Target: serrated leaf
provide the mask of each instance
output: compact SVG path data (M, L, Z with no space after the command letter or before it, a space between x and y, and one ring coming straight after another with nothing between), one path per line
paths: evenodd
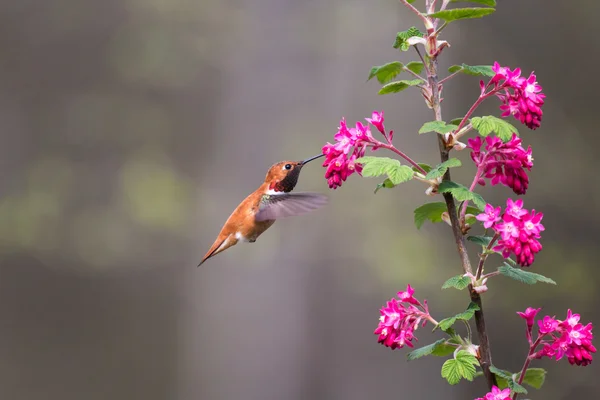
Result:
M468 240L472 242L480 245L485 248L487 247L492 239L492 237L486 236L468 236L467 239Z
M450 121L450 124L458 126L462 120L462 116L461 118L455 118Z
M443 134L454 131L457 127L457 125L447 124L443 121L431 121L426 123L419 129L418 133L421 134L431 132L435 132Z
M486 203L484 199L479 194L472 192L464 186L452 181L443 181L438 188L439 193L451 193L454 198L459 201L472 201L475 206L481 210L484 210Z
M433 354L434 351L436 347L446 343L446 339L441 339L429 345L416 349L413 351L407 354L408 361L416 360L417 359L428 355Z
M513 133L519 135L518 130L511 124L502 119L492 116L486 116L482 117L473 117L470 121L474 129L478 131L481 136L485 137L494 132L501 140L505 142L511 139Z
M389 83L385 85L379 90L378 94L382 95L385 94L396 93L404 90L412 86L419 85L423 81L419 79L415 79L413 80L406 80L394 81Z
M436 179L443 176L449 168L454 167L458 167L462 165L461 161L455 158L451 158L446 161L438 165L434 168L429 171L424 179L432 180L430 179Z
M547 371L542 368L528 368L523 379L523 383L533 387L540 390L544 383ZM517 380L520 375L521 374L517 375Z
M363 165L362 175L365 177L374 177L383 175L387 175L390 182L394 185L410 180L414 175L414 171L410 167L401 165L399 161L397 160L385 157L378 157L366 156L356 160L357 163Z
M456 8L458 9L445 10L436 12L428 15L430 17L438 18L443 20L447 22L451 22L457 20L466 19L481 18L495 12L495 8Z
M438 328L445 331L454 325L457 320L462 320L467 321L471 319L474 315L475 311L480 310L479 306L471 301L466 310L452 317L446 318L440 321L439 321L438 325L434 328L434 330Z
M498 386L501 389L509 388L515 393L521 393L526 394L527 390L513 379L513 375L517 375L508 371L500 369L492 365L489 368L492 373L495 373Z
M447 211L447 207L445 203L441 202L433 202L431 203L427 203L421 206L414 210L414 221L418 230L422 225L427 219L433 223L442 222L441 216L443 212Z
M418 163L419 166L427 173L433 168L429 165L424 163ZM412 167L413 171L421 173L422 172L415 167Z
M496 0L451 0L449 1L453 3L460 2L466 2L482 4L488 6L495 7L496 5Z
M460 65L453 65L448 69L449 73L461 72L462 73L475 76L483 76L492 77L496 74L493 71L491 66L482 65L476 66L472 66L465 64Z
M462 275L458 275L448 279L442 286L442 289L453 288L457 288L455 289L461 290L465 289L471 282L470 278Z
M406 68L413 72L417 74L420 74L422 71L424 67L424 65L422 62L418 61L412 61L405 65Z
M551 279L539 274L530 272L524 270L519 268L515 268L506 263L497 270L503 275L523 283L532 285L538 282L547 283L556 285L556 282Z
M457 353L454 359L446 360L442 366L441 373L442 377L446 379L450 385L456 385L462 378L472 381L476 373L475 365L479 365L478 361L473 355L466 351L462 350Z
M392 188L396 186L391 182L392 181L388 178L381 183L377 185L375 190L374 193L376 194L380 189L385 188Z
M394 78L401 72L402 72L403 64L399 62L395 61L379 66L374 66L371 70L367 81L371 80L375 76L379 82L379 83L384 84L390 81Z
M412 37L422 37L425 35L415 27L410 27L407 31L399 32L397 33L395 41L393 47L402 51L406 51L410 48L410 44L407 43L407 40Z

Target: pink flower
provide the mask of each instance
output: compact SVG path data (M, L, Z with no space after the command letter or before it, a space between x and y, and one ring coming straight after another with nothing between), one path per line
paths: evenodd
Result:
M392 299L387 302L385 306L380 309L380 317L378 326L373 333L379 335L378 342L392 349L401 348L405 346L413 347L414 332L422 321L424 326L430 318L426 300L422 303L413 297L414 291L409 284L407 290L398 292L399 299Z
M362 170L362 166L354 161L364 155L367 147L370 146L375 150L375 141L371 133L370 126L357 122L354 128L348 128L345 119L341 119L337 133L334 135L335 143L327 143L322 149L322 153L326 156L323 163L323 167L326 167L325 177L330 188L335 189L341 186L346 179L356 171L359 175ZM365 119L372 124L387 138L391 141L392 134L391 130L387 137L385 130L383 112L374 111L371 118Z
M496 386L492 386L492 388L491 392L487 393L484 397L475 399L476 400L509 400L511 399L510 394L510 388L508 388L501 390Z
M377 111L373 111L372 116L371 118L366 118L366 120L378 129L381 133L385 135L384 118L383 111L379 112Z
M530 307L529 307L524 311L526 312L517 312L517 314L526 320L528 330L531 331L532 328L534 324L534 319L537 314L541 309L542 308L537 308L537 309Z
M488 229L488 228L492 227L495 223L501 220L501 207L499 206L495 208L490 204L486 204L485 212L476 216L476 219L483 222L484 228Z
M485 208L485 212L476 216L477 220L482 221L486 229L491 227L499 237L497 244L492 248L496 251L501 251L504 258L508 258L511 254L515 254L517 263L522 266L529 266L534 262L535 256L542 248L542 244L537 240L541 238L541 232L545 229L541 222L544 214L538 213L534 210L529 211L523 208L523 204L522 200L514 201L508 198L505 212L502 215L500 207L494 208L491 204L487 204Z
M580 318L579 314L573 314L569 308L565 320L558 320L553 317L547 316L538 321L538 338L535 343L541 345L542 349L532 354L531 357L538 359L544 357L555 358L557 361L566 356L570 364L584 366L588 365L592 362L593 358L592 354L596 352L596 348L592 345L593 336L591 323L584 325L579 323ZM529 327L529 319L527 322Z
M512 115L522 123L534 130L540 126L543 113L541 109L544 103L545 96L542 92L542 88L536 80L536 75L532 72L528 78L520 77L521 71L519 68L512 71L507 67L501 67L496 61L492 69L496 74L490 81L487 86L494 86L494 90L497 91L496 96L504 103L499 107L503 112L502 117Z
M483 186L485 182L484 178L490 179L491 185L496 185L500 183L511 188L517 194L525 194L529 183L529 179L525 170L530 170L533 165L531 155L532 151L530 146L526 151L521 145L521 139L514 134L509 141L505 143L495 136L487 136L485 139L485 152L481 148L483 143L480 136L468 140L468 145L472 150L471 157L478 168L478 172L480 176L478 183Z

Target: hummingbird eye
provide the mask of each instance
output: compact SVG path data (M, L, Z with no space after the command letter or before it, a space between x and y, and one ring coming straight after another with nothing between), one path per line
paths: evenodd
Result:
M287 164L283 167L287 170L290 170L292 168L291 164Z

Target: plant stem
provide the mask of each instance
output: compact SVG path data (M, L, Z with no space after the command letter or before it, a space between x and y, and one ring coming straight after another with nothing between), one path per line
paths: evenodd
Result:
M481 164L477 169L475 176L469 189L472 193L477 184L480 178L483 173L483 169L482 167L483 163L481 163ZM459 219L461 223L461 225L464 225L466 212L468 205L469 201L465 200L462 206L462 208L460 212L460 217Z
M499 237L499 234L496 234L490 241L490 242L487 247L485 252L480 256L480 260L478 266L475 277L476 280L479 280L483 271L484 264L488 256L489 252Z
M430 25L431 24L427 17L406 0L400 0L400 2L408 8L418 16L423 22L426 27Z
M520 373L519 378L517 384L521 385L524 379L527 370L532 360L531 359L531 355L535 352L535 348L539 345L543 336L540 336L531 346L523 366ZM518 393L514 393L512 399L515 400L517 399Z
M385 144L381 142L379 142L375 144L379 147L387 149L397 154L401 157L403 158L412 165L420 172L424 175L427 175L427 172L417 163L408 156L401 151L397 149L394 145L390 144Z
M479 307L479 311L475 312L476 329L478 336L480 348L480 364L487 381L490 391L492 386L497 384L495 375L489 370L492 363L491 352L485 322L481 297L479 294L472 290L472 285L469 285L469 289L471 301ZM444 193L443 196L446 203L457 248L461 261L464 272L472 274L472 269L465 243L465 239L460 227L460 223L456 209L455 201L450 193ZM440 101L439 83L437 73L438 68L437 61L437 57L428 57L428 62L426 66L429 84L432 94L432 106L436 121L442 121L442 115ZM441 135L437 135L441 162L446 162L449 158L449 151ZM477 105L473 105L457 129L458 132L462 127L467 119L483 99L479 98ZM444 176L443 180L450 180L450 169L448 169Z

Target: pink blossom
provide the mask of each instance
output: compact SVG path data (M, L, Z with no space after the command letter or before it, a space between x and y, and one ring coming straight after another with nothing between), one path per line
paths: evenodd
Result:
M593 336L591 322L586 325L579 323L580 318L580 314L573 314L569 308L565 320L559 320L553 317L545 316L542 320L538 320L538 338L535 342L543 348L530 356L538 359L544 357L554 358L558 361L564 357L566 357L570 364L584 366L588 365L592 362L593 358L592 354L596 352L596 347L592 344Z
M510 392L510 388L508 388L501 390L496 386L492 386L492 388L491 392L487 393L484 397L475 399L476 400L509 400L511 399Z
M488 228L492 227L495 223L501 220L501 207L499 206L495 208L490 204L486 204L484 213L477 215L476 219L483 222L484 228L488 229Z
M345 119L341 119L339 129L334 136L335 143L327 143L322 149L322 153L326 156L323 163L323 167L326 167L325 177L330 188L335 189L341 186L346 179L356 171L359 175L362 170L362 166L356 163L356 159L363 157L368 146L374 147L376 142L373 137L369 125L365 125L357 121L355 127L348 127L346 123ZM374 111L371 118L365 119L375 126L387 139L384 126L384 119L383 112ZM389 139L391 141L392 132L390 130Z
M407 290L398 292L399 299L392 299L387 302L385 306L380 309L380 317L378 326L373 333L379 335L378 342L392 349L401 348L405 346L413 347L414 332L420 323L424 326L430 317L426 300L422 303L413 296L415 290L408 284Z
M543 113L541 109L544 103L545 96L542 92L542 88L536 80L536 75L532 72L528 78L520 77L521 71L518 67L512 71L507 67L501 67L496 61L492 69L496 75L492 77L487 86L494 86L494 90L497 91L496 96L504 103L499 107L503 112L502 117L512 115L522 123L534 130L540 126Z
M537 308L537 309L530 307L529 307L524 311L526 312L517 312L517 314L526 320L527 326L530 332L534 324L534 319L537 314L541 309L542 308Z
M545 229L541 222L543 214L533 210L529 211L523 208L523 204L522 200L514 201L508 198L505 212L501 214L500 207L494 208L491 204L487 204L485 208L485 212L475 216L478 220L484 222L484 227L487 229L491 227L500 238L493 248L496 251L501 251L504 258L509 258L513 253L516 257L516 262L522 266L529 266L534 262L535 256L542 248L541 243L537 240L541 238L541 232Z
M521 145L521 139L514 134L509 141L505 143L497 137L490 135L485 138L485 150L482 151L483 140L478 136L468 140L468 145L472 150L471 157L478 168L481 178L478 182L482 187L485 183L484 178L490 179L491 185L496 185L500 183L511 188L517 194L525 194L529 184L529 179L525 170L530 170L533 165L531 155L532 151L530 146L526 151Z

